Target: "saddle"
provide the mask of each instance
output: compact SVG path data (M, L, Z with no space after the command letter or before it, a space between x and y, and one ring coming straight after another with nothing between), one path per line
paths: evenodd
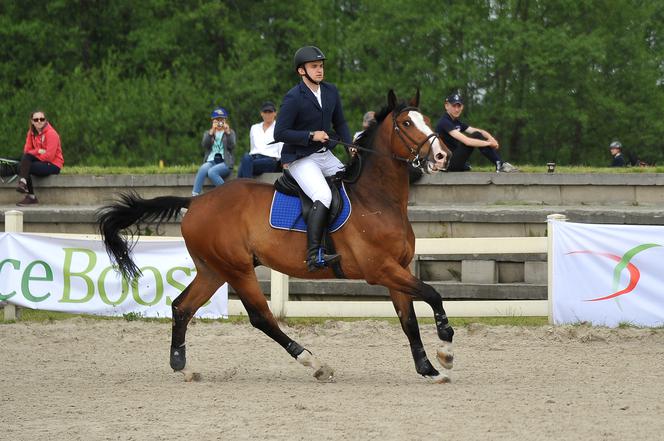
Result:
M286 195L299 197L302 209L302 216L305 222L313 205L313 201L304 193L297 182L292 176L288 170L284 169L283 174L275 181L274 186L276 190ZM343 205L340 191L340 187L342 183L341 179L336 175L325 178L331 190L332 196L332 200L329 208L328 219L328 225L331 225L341 211Z
M322 246L331 254L336 253L331 235L331 231L335 231L343 225L350 215L350 202L346 194L344 189L342 198L342 181L337 175L325 178L332 192L332 199L328 216L328 228L326 229L322 239ZM275 181L274 186L276 191L272 209L270 223L275 228L283 228L283 225L279 226L273 224L274 208L277 203L276 199L277 194L281 193L288 196L298 198L300 202L301 212L291 223L286 229L296 231L307 231L301 227L306 228L306 221L313 206L313 201L304 193L288 170L284 170L283 174ZM339 262L330 266L337 278L345 278L345 276ZM346 202L344 205L344 198Z

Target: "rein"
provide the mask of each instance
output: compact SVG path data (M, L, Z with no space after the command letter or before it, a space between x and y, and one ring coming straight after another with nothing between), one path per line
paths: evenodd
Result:
M352 148L370 153L376 154L384 156L388 156L395 160L402 161L407 163L411 163L412 161L406 158L401 157L394 154L389 154L377 151L376 150L364 147L351 143L347 143L336 139L332 139L333 142L343 145L347 147Z

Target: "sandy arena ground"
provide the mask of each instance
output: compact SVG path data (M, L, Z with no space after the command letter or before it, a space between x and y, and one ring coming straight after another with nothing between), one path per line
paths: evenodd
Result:
M329 322L324 325L288 328L286 332L337 370L335 383L319 383L280 347L247 324L195 323L188 328L188 359L204 375L200 383L186 383L168 367L170 324L158 323L74 319L51 323L19 323L0 326L0 372L3 380L0 395L0 440L425 440L664 440L664 330L613 330L582 327L535 328L471 326L457 330L455 370L452 384L430 384L416 374L405 337L398 326L379 321ZM432 360L438 343L433 325L426 325L422 335Z

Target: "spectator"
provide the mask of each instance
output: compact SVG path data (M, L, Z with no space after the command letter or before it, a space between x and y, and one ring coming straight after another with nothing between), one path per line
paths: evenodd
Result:
M627 163L624 156L622 152L622 145L620 141L614 140L616 141L611 142L609 146L610 152L613 158L610 167L626 167Z
M251 178L260 174L280 171L280 165L279 160L283 143L274 143L274 131L276 115L276 108L272 102L266 101L261 107L260 114L263 122L252 125L250 132L250 152L243 156L238 172L238 178Z
M231 173L233 165L233 152L236 142L236 135L234 131L230 126L228 122L228 112L222 107L218 107L213 110L211 114L211 128L203 134L201 146L205 152L204 158L204 162L200 167L195 178L192 194L194 196L201 194L206 177L216 186L222 185L224 181Z
M341 257L337 254L327 254L321 243L328 221L328 213L332 196L325 177L334 175L345 168L329 149L336 145L331 143L328 132L333 128L343 142L351 143L351 135L343 113L339 92L334 85L323 81L325 56L319 48L312 46L306 46L297 50L294 56L294 69L301 79L284 97L274 131L275 140L284 142L281 154L282 163L306 194L314 203L307 220L307 270L312 271L338 262Z
M364 114L363 119L363 124L362 122L363 129L360 131L356 132L353 136L353 142L368 128L371 124L376 122L375 116L375 112L373 111L369 111Z
M38 200L34 192L31 175L40 176L46 176L59 173L64 164L60 138L58 134L48 121L43 111L38 110L31 113L27 136L19 166L19 179L17 184L16 191L25 194L24 199L16 204L20 206L38 205Z
M471 169L468 159L475 148L479 148L480 152L495 165L497 172L518 172L519 170L507 162L504 162L498 154L499 144L495 138L487 131L479 128L472 127L458 119L463 111L463 100L459 93L453 93L447 97L444 104L446 112L438 121L436 129L449 149L453 152L448 171L467 171Z

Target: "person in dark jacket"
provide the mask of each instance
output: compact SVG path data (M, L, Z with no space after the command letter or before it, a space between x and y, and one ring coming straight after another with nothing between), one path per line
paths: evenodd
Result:
M622 152L622 145L620 141L614 140L616 141L611 142L609 146L610 152L613 158L610 167L624 167L628 164Z
M330 134L333 129L341 141L351 143L351 134L345 119L338 90L333 84L324 82L324 62L326 58L320 49L314 46L306 46L297 50L294 56L294 67L297 74L301 77L301 81L287 92L281 105L274 132L275 141L284 143L281 153L281 161L284 169L288 171L314 203L307 222L307 259L306 263L308 271L315 271L338 261L341 257L336 254L326 254L326 250L321 247L322 236L327 226L327 218L332 196L325 177L334 175L344 169L343 163L333 155L332 150L336 144L330 138Z
M204 152L204 163L200 166L195 178L192 194L194 196L201 194L205 178L209 178L215 186L223 185L224 181L231 173L233 166L233 152L235 148L236 140L236 134L228 122L228 111L222 107L218 107L213 110L210 116L211 122L211 128L204 132L201 143Z
M460 93L454 92L445 99L445 112L436 125L436 130L440 135L443 141L453 153L448 169L449 172L467 171L471 169L468 159L476 148L490 161L496 166L496 172L510 173L520 171L510 163L503 161L497 151L500 147L498 141L486 130L470 126L459 119L464 109L464 103Z

